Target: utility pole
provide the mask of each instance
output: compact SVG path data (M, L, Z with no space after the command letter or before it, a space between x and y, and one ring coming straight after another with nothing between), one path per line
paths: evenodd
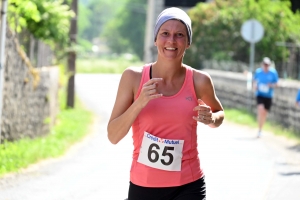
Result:
M1 17L0 42L0 144L1 142L1 138L2 122L2 118L3 100L3 92L4 78L4 74L5 52L4 54L5 48L6 30L6 22L7 4L7 0L2 0L1 7Z
M72 0L71 8L75 14L75 15L71 20L70 30L69 34L71 47L71 51L68 54L68 76L67 97L67 107L72 108L74 108L75 96L75 84L76 64L76 53L73 47L76 43L77 33L77 24L78 4L78 0Z

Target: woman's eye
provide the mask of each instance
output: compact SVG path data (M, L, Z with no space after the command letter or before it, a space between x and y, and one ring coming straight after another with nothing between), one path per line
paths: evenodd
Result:
M163 32L163 33L161 34L165 36L169 34L167 32Z
M182 33L178 33L179 38L180 37L183 37L183 34Z

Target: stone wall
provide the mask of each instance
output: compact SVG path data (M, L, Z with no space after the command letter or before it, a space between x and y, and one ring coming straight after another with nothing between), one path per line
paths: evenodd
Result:
M249 63L246 63L238 61L226 61L208 60L204 60L202 64L202 66L208 69L212 69L225 71L242 72L249 71ZM255 69L259 67L260 65L260 63L255 63L254 67Z
M5 63L3 97L3 104L1 130L1 141L6 140L15 140L26 137L32 138L38 136L44 135L48 133L55 120L55 117L58 111L58 90L59 86L58 81L59 71L57 67L48 67L34 68L16 40L15 36L11 31L7 30L5 57L6 55Z
M245 74L241 73L221 71L208 69L204 69L204 71L208 72L212 78L215 87L216 93L221 102L223 106L233 108L246 109L251 110L252 114L256 114L256 101L255 97L254 92L247 90L247 78ZM273 104L270 112L268 118L268 120L278 123L287 128L293 129L300 134L300 108L295 106L295 101L298 89L300 89L300 81L285 80L279 79L279 87L275 89L274 93Z

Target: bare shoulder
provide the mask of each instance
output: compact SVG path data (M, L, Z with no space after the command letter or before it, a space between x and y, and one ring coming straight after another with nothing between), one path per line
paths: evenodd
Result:
M122 77L127 78L125 79L129 78L129 80L134 80L138 78L141 78L142 73L143 69L143 67L130 67L126 68L122 74Z
M122 74L122 75L121 79L120 84L125 85L133 89L133 91L137 91L139 84L141 80L142 75L143 67L130 67L126 68Z
M211 77L207 72L201 70L193 69L193 76L194 86L197 97L202 99L206 97L203 96L210 95L214 95L214 88Z
M207 84L211 84L211 76L206 72L201 70L193 69L193 77L195 86L200 85Z

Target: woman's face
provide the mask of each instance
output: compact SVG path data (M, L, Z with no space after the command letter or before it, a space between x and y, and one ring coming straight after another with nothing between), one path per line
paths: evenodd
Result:
M167 58L171 59L178 58L182 58L186 49L189 47L188 42L188 35L186 27L183 23L177 20L168 20L161 26L158 32L155 44L157 47L158 51L158 55Z

